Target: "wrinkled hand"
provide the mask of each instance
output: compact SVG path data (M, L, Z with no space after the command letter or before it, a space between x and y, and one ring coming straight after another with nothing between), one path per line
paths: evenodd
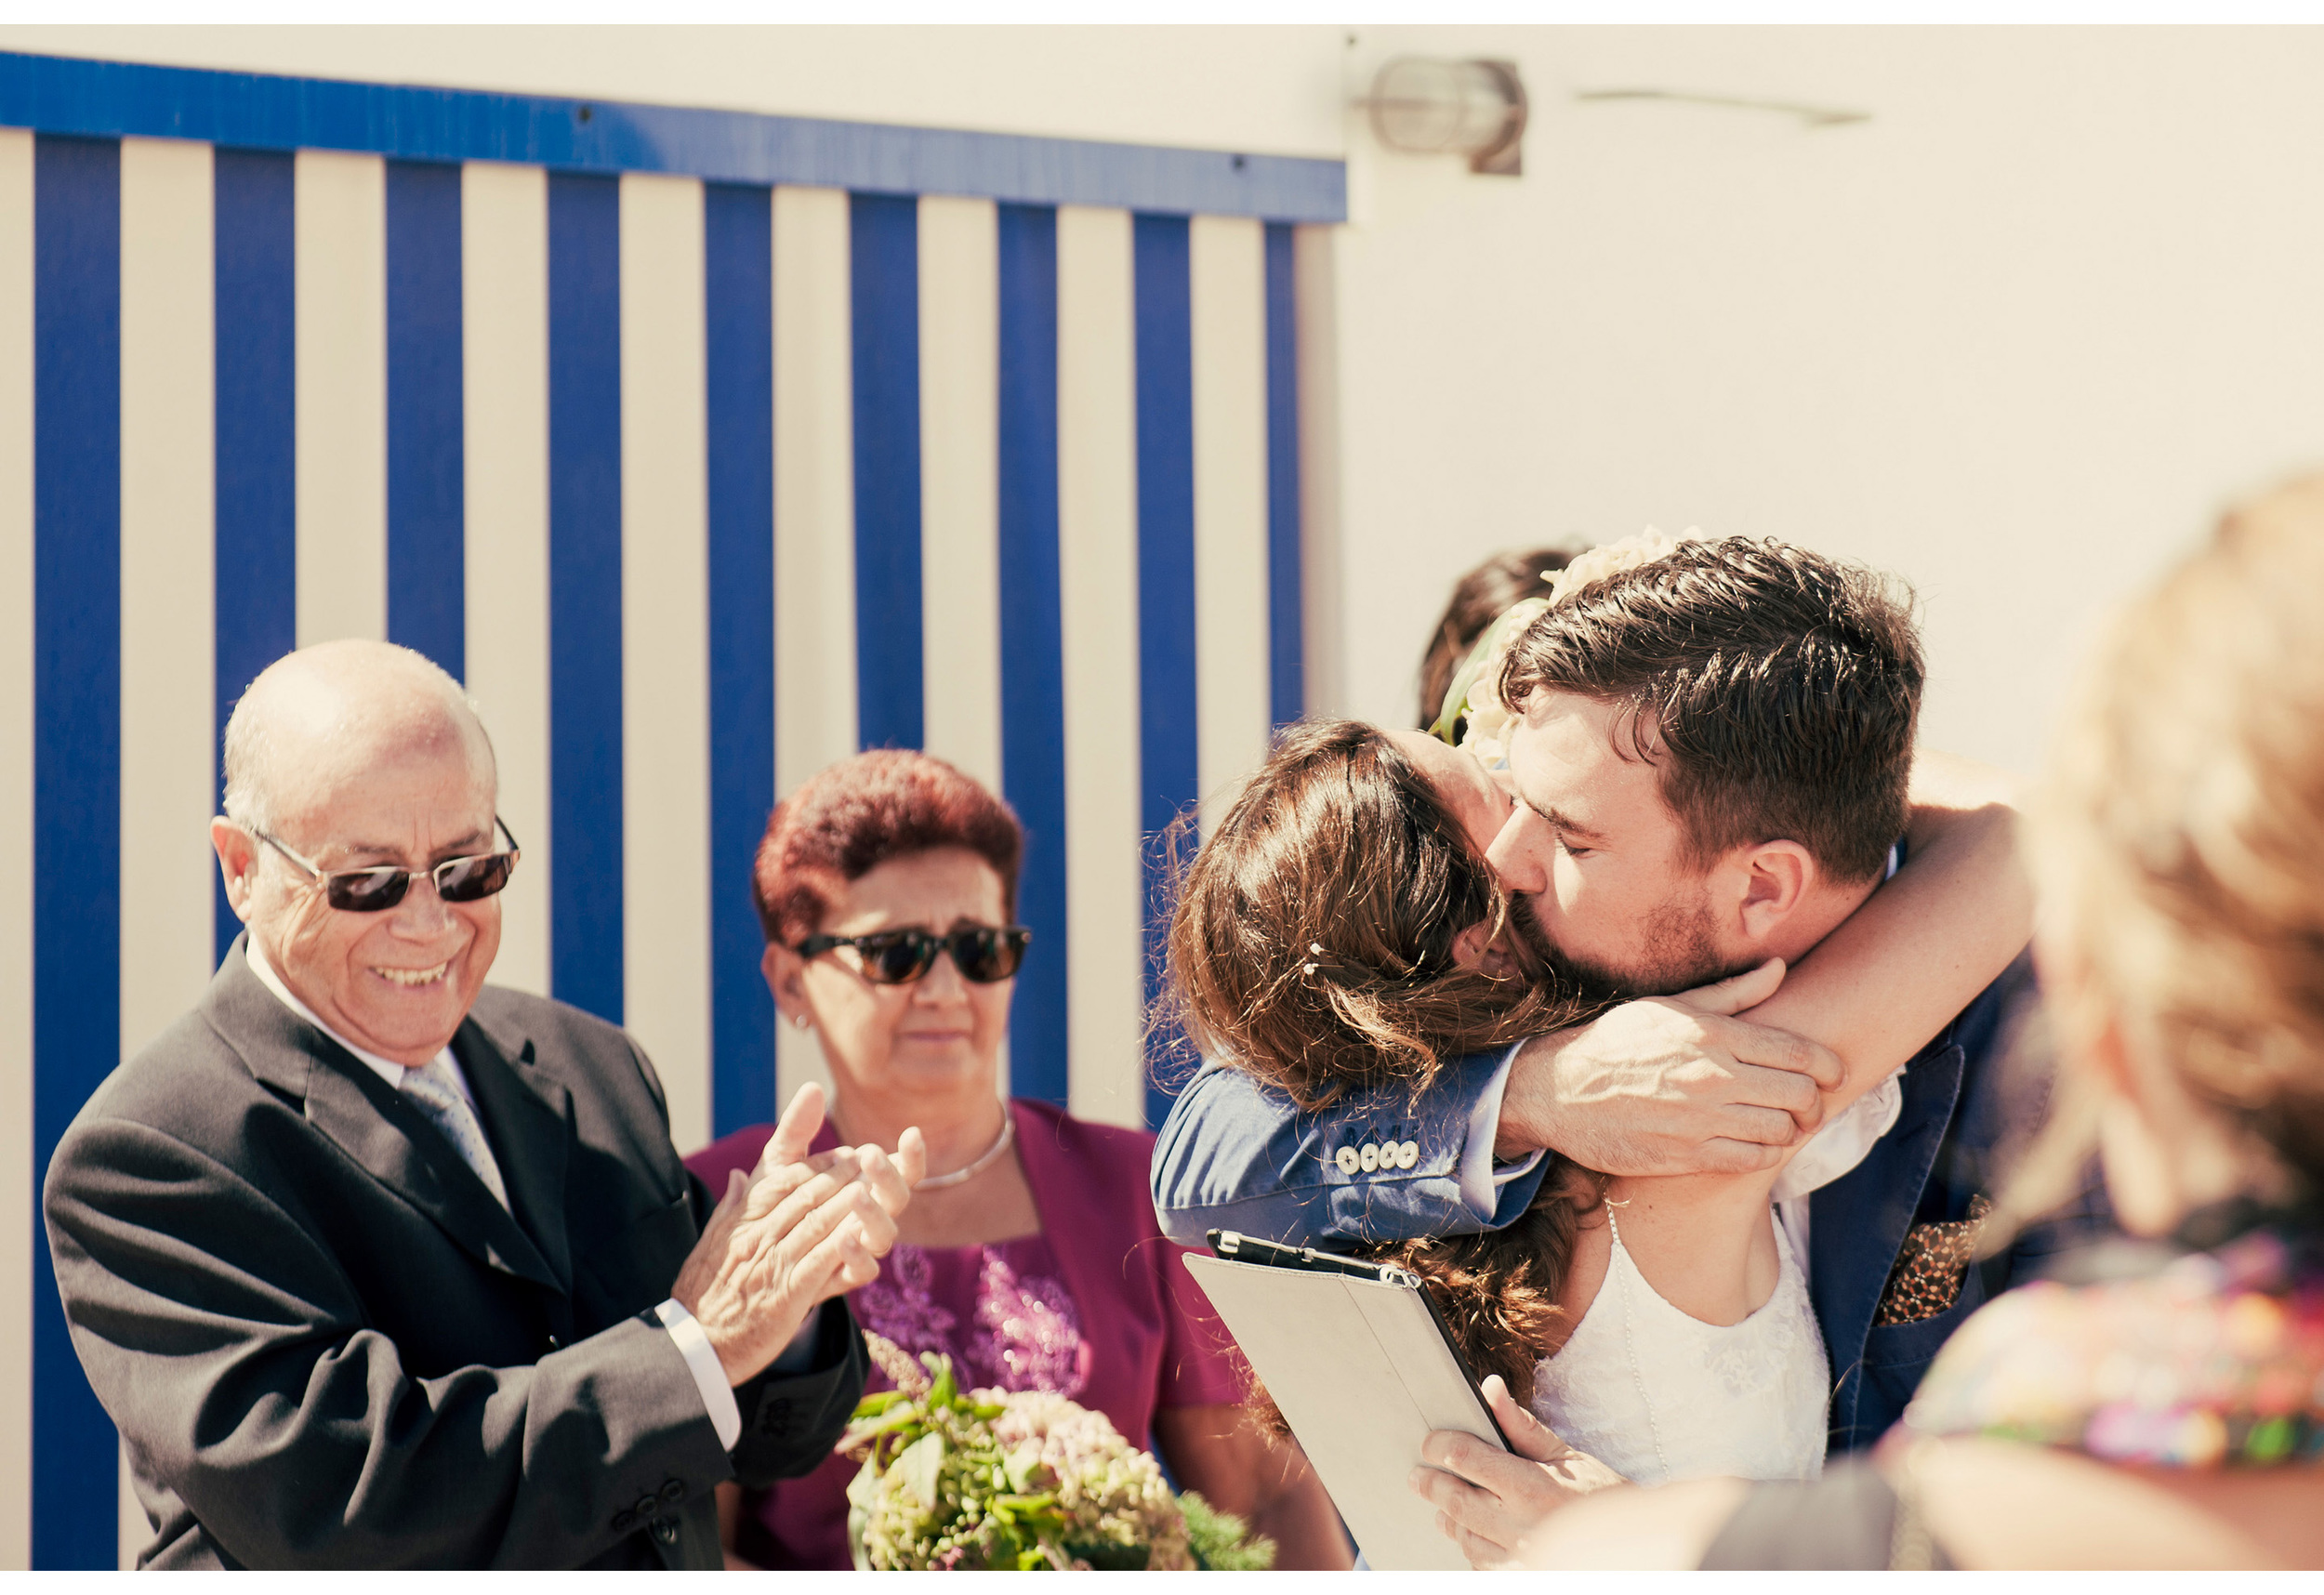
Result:
M1598 1459L1573 1449L1512 1398L1499 1375L1487 1377L1480 1388L1515 1454L1503 1452L1466 1433L1438 1430L1426 1438L1420 1454L1426 1466L1413 1470L1410 1487L1438 1509L1437 1525L1478 1570L1522 1566L1533 1541L1560 1509L1581 1496L1626 1483Z
M731 1174L727 1191L682 1268L670 1294L699 1321L731 1381L738 1385L763 1369L795 1337L820 1302L870 1282L896 1237L896 1221L925 1166L924 1145L917 1130L906 1130L892 1159L876 1147L842 1147L810 1158L806 1150L822 1126L824 1107L822 1088L803 1086L782 1116L753 1175Z
M1745 1172L1776 1166L1789 1147L1822 1125L1822 1092L1841 1086L1844 1065L1830 1049L1797 1035L1735 1016L1772 996L1786 973L1781 960L1771 960L1751 971L1681 994L1624 1003L1584 1025L1528 1042L1511 1071L1502 1103L1495 1153L1507 1158L1547 1146L1586 1167L1620 1176Z

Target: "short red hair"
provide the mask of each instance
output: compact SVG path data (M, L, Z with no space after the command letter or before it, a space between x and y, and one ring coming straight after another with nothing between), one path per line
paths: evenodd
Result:
M913 750L879 749L845 758L816 773L773 811L755 858L752 887L755 903L767 941L791 946L816 931L833 905L834 890L896 858L944 848L962 848L985 860L1000 878L1005 913L1012 918L1023 832L1011 809L985 786L942 759Z

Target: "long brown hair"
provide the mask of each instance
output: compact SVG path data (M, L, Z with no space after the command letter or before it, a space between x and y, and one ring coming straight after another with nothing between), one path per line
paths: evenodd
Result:
M1417 1097L1447 1061L1574 1022L1581 1006L1518 976L1497 977L1456 963L1451 947L1459 931L1506 914L1507 896L1419 769L1376 727L1342 719L1292 726L1215 826L1185 872L1169 937L1170 1014L1206 1055L1242 1070L1311 1110L1353 1090L1401 1086ZM1422 1274L1478 1374L1499 1372L1519 1401L1529 1400L1535 1365L1563 1325L1557 1306L1579 1223L1603 1193L1600 1178L1555 1161L1532 1208L1512 1226L1487 1233L1370 1248Z

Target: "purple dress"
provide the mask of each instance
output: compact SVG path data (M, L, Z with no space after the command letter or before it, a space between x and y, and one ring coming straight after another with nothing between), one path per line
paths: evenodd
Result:
M848 1298L860 1325L910 1351L950 1354L964 1386L1056 1391L1104 1414L1132 1443L1151 1448L1154 1413L1161 1406L1229 1404L1241 1399L1228 1338L1156 1226L1147 1188L1153 1135L1075 1119L1046 1103L1013 1100L1018 1153L1043 1228L1038 1233L958 1248L895 1247L878 1279ZM847 1569L845 1489L859 1465L836 1455L810 1475L747 1495L736 1549L745 1558L768 1568ZM718 1193L731 1169L753 1167L773 1127L762 1125L732 1134L685 1160ZM813 1149L837 1144L827 1125ZM888 1388L875 1367L866 1391Z

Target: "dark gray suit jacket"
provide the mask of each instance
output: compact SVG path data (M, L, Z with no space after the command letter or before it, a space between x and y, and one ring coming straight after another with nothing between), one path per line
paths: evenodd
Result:
M825 1306L813 1368L793 1377L762 1376L738 1391L745 1432L732 1456L722 1450L685 1361L654 1315L695 1239L710 1200L673 1151L659 1080L622 1031L561 1003L487 988L454 1040L515 1210L501 1207L439 1130L368 1067L287 1009L251 972L238 940L199 1007L101 1085L63 1139L46 1174L43 1207L73 1343L94 1389L127 1443L138 1492L155 1534L139 1565L165 1567L718 1567L714 1485L806 1473L827 1455L859 1395L867 1359L843 1300Z

